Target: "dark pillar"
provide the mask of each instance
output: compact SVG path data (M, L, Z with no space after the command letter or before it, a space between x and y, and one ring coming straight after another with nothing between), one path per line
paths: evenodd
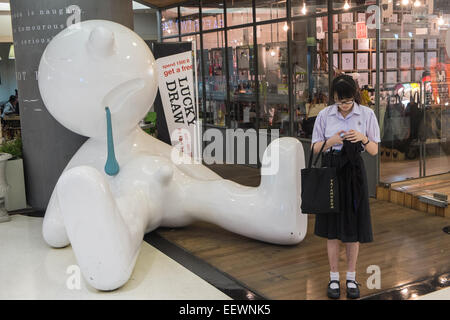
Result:
M25 174L27 198L28 204L39 210L45 210L54 187L60 175L70 159L86 139L66 129L55 120L46 109L39 92L37 78L37 72L41 56L49 41L58 33L74 22L96 19L103 19L118 22L132 29L133 21L132 0L10 0L16 61L16 73L19 93ZM81 104L84 98L80 97Z

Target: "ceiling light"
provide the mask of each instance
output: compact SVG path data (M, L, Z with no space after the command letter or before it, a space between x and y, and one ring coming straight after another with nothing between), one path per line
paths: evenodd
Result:
M307 11L306 4L307 3L303 2L303 6L301 10L302 14L305 15L306 15Z
M345 4L344 5L344 9L346 10L350 9L350 4L349 6L348 0L346 0Z
M409 4L409 0L402 0L402 4L406 6L407 5Z
M8 3L0 3L0 11L10 11L10 4Z
M132 6L133 10L147 9L151 9L151 8L147 6L142 4L135 1L132 1Z
M272 48L272 51L270 53L273 58L276 54L276 53Z
M420 0L416 0L414 3L414 7L420 7L422 5Z

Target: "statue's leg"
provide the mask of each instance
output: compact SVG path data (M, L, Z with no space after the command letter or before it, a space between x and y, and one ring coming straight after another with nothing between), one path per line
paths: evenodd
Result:
M185 188L187 195L184 199L185 212L194 219L206 221L220 226L232 232L248 237L272 243L283 244L296 244L304 239L307 229L307 215L301 214L301 170L305 165L303 149L300 142L293 138L282 138L269 146L272 152L271 156L266 149L262 163L272 160L274 165L271 174L261 176L261 186L256 188L246 187L227 180L208 181L190 180L188 188ZM168 225L167 221L162 225ZM277 142L279 146L275 147Z
M120 213L106 177L92 167L80 166L66 171L60 178L56 187L58 200L66 229L81 271L87 282L95 288L101 290L114 290L127 282L133 270L143 238L144 226L137 221L134 226L128 226L126 222Z
M66 231L60 209L56 194L56 188L52 194L44 217L43 224L42 232L44 239L48 245L57 248L61 248L65 247L70 244Z

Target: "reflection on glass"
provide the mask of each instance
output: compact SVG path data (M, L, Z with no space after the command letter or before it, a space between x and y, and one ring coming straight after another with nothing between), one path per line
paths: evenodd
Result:
M192 47L193 51L195 47L196 51L196 56L197 76L195 79L195 73L194 76L194 82L197 78L197 82L196 80L198 86L197 91L198 95L199 117L201 119L204 121L203 102L203 96L202 92L203 87L202 82L201 59L201 54L200 37L197 33L197 35L194 35L182 37L182 41L192 42L193 43Z
M333 59L333 68L336 75L344 73L352 75L361 90L361 104L370 108L375 109L375 90L376 68L376 34L375 29L367 28L366 13L365 9L358 9L333 15L333 48L334 52ZM393 69L397 72L397 66Z
M224 28L224 16L223 1L219 0L208 0L202 2L202 27L204 31L213 29Z
M289 115L288 82L288 62L287 39L287 30L284 23L257 26L258 55L258 68L260 88L259 93L260 94L259 101L261 117L259 127L263 129L266 128L275 128L280 130L280 135L289 135Z
M161 26L162 36L171 36L176 35L179 33L178 28L178 9L179 8L176 7L168 9L164 10L161 10Z
M305 20L293 22L292 65L293 63L293 86L295 106L294 111L294 135L300 137L311 138L313 127L317 114L328 105L328 93L329 89L328 70L328 54L326 48L326 39L320 28L317 28L318 24L316 18L312 18Z
M252 0L226 0L227 12L227 25L232 26L246 24L253 22L253 17Z
M256 108L255 81L254 58L253 35L253 28L243 28L233 29L228 31L228 47L230 48L229 61L230 94L231 110L230 118L231 120L231 127L248 128L256 128L256 117L257 119Z
M436 15L431 15L428 6L411 1L401 2L384 7L382 11L383 23L380 34L382 43L381 51L385 57L383 72L386 72L386 83L381 82L380 117L380 126L382 135L380 177L381 182L389 183L438 174L450 171L450 137L449 108L450 61L446 46L449 9L444 7L435 8Z
M260 0L255 2L256 14L256 22L277 19L286 17L286 0L277 1L267 0Z
M301 0L292 0L291 3L292 11L292 15L293 17L298 16L311 15L315 14L326 13L328 8L327 1L328 0L317 0L313 1Z
M226 114L226 80L225 49L224 31L216 32L205 33L203 36L203 49L205 77L206 97L206 116L205 116L207 123L213 124L219 126L225 126Z
M200 29L199 24L199 9L198 4L186 4L182 6L180 6L180 33L183 34L198 32L199 32Z
M353 8L362 6L367 5L372 5L376 4L376 0L334 0L332 1L333 5L333 9L346 10L351 11ZM389 2L391 3L395 3L396 4L403 0L393 0ZM415 1L413 0L408 0L411 1Z

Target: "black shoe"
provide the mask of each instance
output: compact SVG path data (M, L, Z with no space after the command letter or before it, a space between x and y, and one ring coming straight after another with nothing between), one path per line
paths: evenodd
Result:
M332 299L339 299L340 297L340 282L336 280L333 280L329 282L327 292L327 296ZM337 289L333 289L329 286L333 283L337 283L339 287Z
M352 299L356 299L360 298L360 292L359 288L360 284L357 282L352 280L348 280L346 281L347 287L347 298ZM356 288L349 288L348 285L349 282L354 283L356 286Z

